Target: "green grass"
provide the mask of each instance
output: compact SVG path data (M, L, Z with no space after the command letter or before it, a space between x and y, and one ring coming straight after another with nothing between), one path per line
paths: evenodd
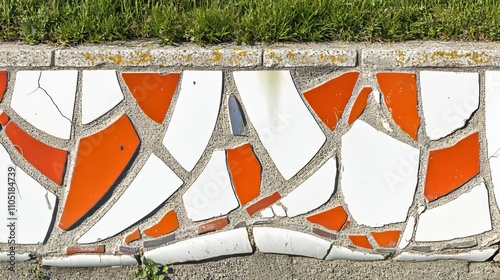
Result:
M0 0L0 41L21 41L34 44L52 42L63 44L88 43L148 38L158 38L164 43L193 42L198 44L272 42L368 41L399 41L423 39L428 40L473 40L495 41L500 39L500 1L484 0L344 0L176 0Z

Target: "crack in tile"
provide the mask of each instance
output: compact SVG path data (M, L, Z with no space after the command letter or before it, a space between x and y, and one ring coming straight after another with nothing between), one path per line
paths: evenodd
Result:
M56 103L47 91L42 87L41 87L40 83L43 71L40 71L40 72L37 83L38 85L38 87L34 90L26 95L26 97L34 93L40 89L44 92L47 97L49 97L49 98L54 106L61 116L70 122L70 124L72 123L70 119L64 115Z

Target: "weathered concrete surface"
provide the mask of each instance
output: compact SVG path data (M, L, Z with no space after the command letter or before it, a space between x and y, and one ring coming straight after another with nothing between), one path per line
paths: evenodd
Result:
M167 275L172 279L250 279L309 279L407 279L411 280L434 279L498 279L500 275L500 264L495 262L477 263L469 263L462 261L442 261L413 263L409 262L382 261L376 262L328 261L279 255L257 253L250 256L235 257L196 264L171 265L171 272ZM127 279L138 269L133 266L116 268L54 268L46 269L45 273L53 280L80 279L106 280L110 279L121 280ZM0 279L33 279L24 275L23 269L27 265L18 263L15 275L7 270L8 265L1 263Z

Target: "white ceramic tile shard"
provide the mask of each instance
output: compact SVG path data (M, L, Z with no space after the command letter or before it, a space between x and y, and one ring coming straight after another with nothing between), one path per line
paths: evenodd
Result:
M152 154L148 159L136 177L118 200L104 216L88 231L78 240L78 243L92 243L109 238L121 232L140 220L152 212L170 197L174 193L179 189L183 182L161 159Z
M7 262L13 261L13 258L16 262L19 261L27 261L31 259L30 253L29 255L28 253L16 254L17 253L12 254L12 252L0 252L0 261L4 261Z
M417 184L417 175L419 163L419 150L395 139L377 130L361 120L357 120L342 138L342 153L341 182L344 198L352 216L358 223L374 227L379 227L387 224L405 221L414 196Z
M256 246L261 252L303 256L321 259L323 259L326 255L331 246L330 242L314 236L300 232L280 228L262 227L253 227L253 234Z
M273 212L277 215L275 216L282 217L286 217L287 215L285 211L282 206L277 205L273 205L272 208Z
M485 184L481 183L470 191L463 194L454 200L442 205L424 212L420 215L415 236L415 241L438 241L449 240L479 234L488 231L492 229L490 212L488 198L488 193Z
M374 89L372 92L373 97L376 102L376 103L380 105L381 103L381 94L378 90Z
M274 214L271 208L267 208L267 209L262 210L260 213L262 217L266 218L270 218L274 217Z
M82 123L87 124L97 119L111 110L123 100L124 96L119 84L117 75L115 70L84 70L82 78Z
M11 104L12 109L24 119L37 128L53 136L63 139L70 139L77 84L78 70L58 70L56 71L18 71L16 75L16 80L12 97Z
M486 135L488 146L488 158L492 157L500 151L500 127L498 124L498 120L500 120L500 71L486 71L485 76L485 87L486 91L485 100L485 115Z
M323 145L326 139L323 133L304 103L296 89L289 71L237 71L233 73L235 82L250 121L255 128L259 138L282 176L287 180L291 178L309 162Z
M198 237L180 242L170 245L145 252L144 256L156 263L167 264L179 263L191 261L197 261L214 258L222 256L248 254L253 252L252 246L251 246L246 228L240 228L224 232Z
M287 208L287 213L288 217L294 217L316 209L328 201L335 191L336 183L336 162L334 158L330 158L323 166L291 192L279 201Z
M231 184L227 167L225 151L214 151L211 158L205 168L193 184L189 188L182 197L187 214L190 219L194 221L199 221L227 214L238 207L239 203L236 197Z
M406 248L409 244L413 236L413 232L415 227L416 220L415 217L411 216L408 219L407 223L399 242L398 247L398 248L402 249Z
M15 225L11 230L15 230L14 236L16 244L40 244L44 242L48 234L48 231L52 221L57 199L55 195L47 190L27 174L20 168L14 166L6 150L0 144L0 179L4 182L5 186L4 190L0 194L0 208L6 210L2 212L2 217L6 224L0 228L0 242L4 243L8 243L11 233L10 222L13 221ZM8 182L8 178L13 178L7 174L10 167L15 169L15 183L17 187L14 194L10 193ZM15 210L11 216L8 207L9 203L15 206ZM17 220L8 220L13 218Z
M42 259L42 266L61 267L100 267L119 266L138 265L138 263L134 256L124 255L85 255L75 255L64 257L46 257Z
M183 71L179 95L174 111L163 140L163 144L184 169L191 171L194 167L202 155L207 145L215 127L221 101L223 79L222 81L222 71Z
M434 140L439 139L448 135L454 131L464 126L466 122L478 108L479 104L479 78L478 73L464 73L433 71L420 71L420 86L421 90L423 111L425 122L426 132L430 139Z
M498 120L500 120L500 71L486 71L485 76L485 88L486 92L485 99L485 117L486 135L488 147L488 156L489 160L494 192L497 205L500 205L500 127L498 124Z
M497 252L498 248L490 248L486 249L478 250L473 250L468 252L453 254L442 254L424 255L412 253L404 252L394 258L394 260L401 261L426 261L445 260L449 259L464 260L474 262L482 262L487 260L493 256Z
M342 259L346 260L365 261L370 261L383 260L384 256L376 254L373 254L356 251L343 247L332 245L332 247L329 252L325 259L326 260L335 260Z

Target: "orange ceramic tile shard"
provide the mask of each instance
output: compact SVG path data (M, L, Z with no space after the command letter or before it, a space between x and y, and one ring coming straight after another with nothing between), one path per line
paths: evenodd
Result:
M260 192L261 178L261 165L254 153L251 145L247 143L241 146L231 149L227 149L226 152L228 168L235 192L242 206L259 196Z
M146 235L150 237L159 237L174 231L175 230L179 227L179 224L175 210L171 210L166 213L158 223L143 231L145 235Z
M180 73L170 73L165 75L158 73L122 73L122 76L130 92L143 112L151 119L159 124L162 124L178 84Z
M5 127L5 132L10 141L19 153L34 167L44 175L58 185L62 185L68 153L66 150L56 148L43 143L30 135L17 126L17 124L10 120Z
M349 72L332 79L304 93L304 97L313 110L326 126L331 130L335 128L351 96L359 76L359 72Z
M480 169L479 162L479 153L480 149L479 142L479 133L472 134L450 147L438 150L430 151L425 182L424 195L428 201L432 201L449 193L455 190L464 184L478 174Z
M120 176L131 162L140 144L140 140L130 120L126 115L122 115L121 117L108 127L92 135L83 138L79 141L74 170L66 200L59 223L59 227L64 230L68 230L78 222L97 205L106 194L117 182Z
M336 207L329 210L312 215L306 218L308 221L314 223L321 225L331 230L340 231L347 220L347 214L341 205Z
M414 140L417 141L417 135L420 124L420 118L418 114L417 94L416 75L412 73L377 73L376 78L385 103L395 123Z

